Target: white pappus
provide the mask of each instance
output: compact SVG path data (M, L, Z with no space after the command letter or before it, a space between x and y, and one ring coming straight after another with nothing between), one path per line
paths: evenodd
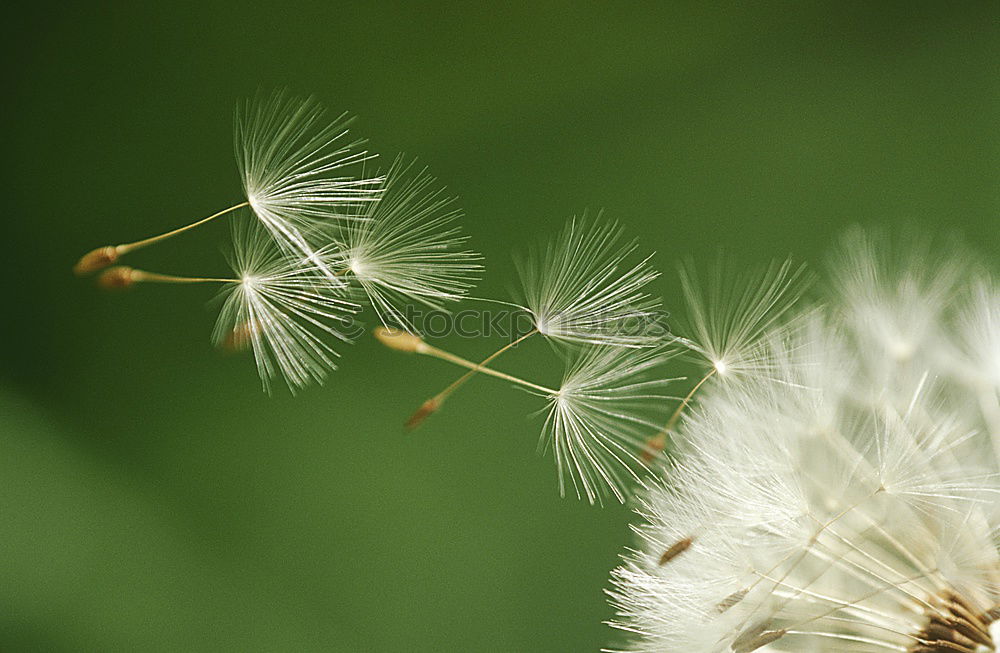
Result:
M630 634L621 650L641 652L740 653L759 651L878 653L979 653L997 650L1000 643L1000 479L993 447L996 431L975 393L987 389L997 293L985 280L964 288L952 268L927 272L927 279L946 279L955 292L943 297L936 286L901 280L921 278L915 268L876 274L875 250L851 250L852 282L846 300L828 302L793 333L770 339L771 375L711 387L678 428L680 444L660 482L649 483L641 501L640 545L613 574L612 601L619 613L612 624ZM905 318L883 328L871 323L874 313L934 303L934 312L912 325ZM920 347L903 353L886 335L919 337ZM957 373L956 354L980 363L982 374Z
M328 372L336 367L336 353L329 340L349 341L345 333L352 316L360 307L346 298L344 287L330 282L321 268L306 257L291 255L281 250L266 231L253 221L238 218L232 223L233 247L229 262L235 274L235 282L224 285L220 294L223 303L213 335L215 343L234 349L251 348L265 391L270 391L272 378L282 377L293 392L311 382L322 382Z

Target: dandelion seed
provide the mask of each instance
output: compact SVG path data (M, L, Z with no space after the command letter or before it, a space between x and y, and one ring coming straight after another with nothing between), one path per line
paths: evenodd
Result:
M121 290L129 288L135 283L135 270L127 266L115 266L105 270L98 278L98 285L107 290Z
M526 300L525 308L532 316L533 328L482 360L477 369L472 369L425 403L407 423L413 428L439 408L443 401L497 357L536 334L540 334L554 342L626 347L652 346L665 339L655 323L657 302L641 290L659 274L647 267L649 257L624 270L623 264L636 248L635 244L619 245L621 230L615 223L590 222L585 214L580 220L572 219L557 238L550 242L545 252L517 262Z
M282 90L268 96L262 95L239 106L236 121L236 154L245 200L192 223L156 236L120 245L100 247L83 256L73 268L77 275L87 275L114 264L126 254L173 237L248 206L286 254L307 258L333 281L333 273L316 257L316 250L327 244L310 242L320 224L356 219L357 207L377 199L382 178L351 177L347 172L372 156L356 149L362 141L348 141L347 119L342 115L331 124L326 122L324 109L316 100L296 98Z
M117 262L121 257L128 253L168 239L247 206L247 202L241 202L185 226L151 237L125 244L99 247L84 255L75 265L73 269L75 274L79 276L85 276L91 274Z
M446 399L473 374L480 373L506 380L543 395L552 395L557 391L487 367L488 363L507 348L502 349L487 360L477 363L465 359L428 344L418 336L407 331L388 327L377 327L374 332L375 337L383 344L392 349L409 353L418 353L437 358L468 369L468 372L441 392L424 402L411 416L405 424L408 429L414 429L440 408Z
M710 371L722 378L744 374L767 373L767 339L775 336L775 328L787 317L808 286L809 280L804 266L795 266L789 261L773 262L757 274L727 275L719 265L708 287L703 289L692 266L681 268L681 286L685 297L688 314L683 342L708 364Z
M334 369L336 353L326 341L326 335L342 341L348 341L342 330L359 307L343 298L343 289L330 283L322 271L310 261L284 255L264 228L245 216L233 223L233 254L230 261L236 276L228 278L179 276L146 271L126 266L115 266L104 271L98 278L99 285L110 290L126 289L142 283L195 284L222 284L223 306L212 337L218 346L231 350L252 349L265 391L270 392L272 378L281 374L293 392L311 382L321 382L329 369Z
M739 603L745 598L748 591L747 589L741 589L734 592L717 604L716 608L719 613L723 613Z
M661 556L658 563L662 566L662 565L666 564L690 548L693 543L695 538L692 536L688 536L672 544Z
M793 267L789 260L780 263L774 262L758 274L747 274L738 279L726 277L721 266L717 267L715 275L707 290L703 290L691 265L681 269L681 286L686 299L688 314L685 337L677 338L677 342L687 347L707 369L655 435L643 444L642 455L645 460L650 461L665 448L669 435L695 396L710 380L773 375L774 362L770 360L769 340L783 337L783 325L808 284L804 266Z
M359 307L343 297L343 291L330 283L320 268L309 260L285 254L277 248L268 233L251 221L244 218L233 223L233 253L230 261L238 282L226 285L222 292L223 304L213 337L217 344L224 345L238 332L252 350L265 391L270 392L272 379L282 376L292 392L312 382L321 383L329 370L335 369L336 352L329 343L329 339L348 342L344 330Z
M251 323L245 323L234 326L221 342L217 342L217 346L223 350L229 352L242 352L252 347L252 340L254 333L259 331L259 326Z
M138 283L198 284L203 283L238 283L239 279L181 276L157 273L141 270L127 266L115 266L104 271L98 278L98 284L106 289L117 290L130 288Z
M514 383L535 392L545 394L551 394L557 391L493 369L486 367L481 363L475 363L428 344L421 337L404 330L386 327L376 327L374 334L379 341L389 348L407 353L418 353L440 359L465 368Z
M269 96L260 96L241 105L237 113L235 136L237 162L247 202L259 220L288 254L307 257L326 275L331 273L316 256L316 248L307 239L318 225L334 220L355 220L356 206L377 200L382 179L347 176L346 171L372 156L357 149L362 141L348 141L348 121L345 114L327 123L324 107L311 98L301 99L279 90Z
M424 354L467 368L470 373L480 373L507 381L547 400L546 417L540 440L540 450L552 448L556 459L560 489L563 495L570 484L577 495L593 504L609 494L624 502L630 480L637 480L644 465L634 454L634 446L659 419L669 397L662 392L665 386L676 379L655 378L653 371L675 353L667 348L635 348L598 346L568 350L567 371L559 388L550 388L467 360L428 344L418 337L403 330L380 327L375 330L375 337L389 348L408 353ZM406 424L412 429L436 411L450 394L448 390L424 402Z
M542 250L516 262L521 280L526 306L539 333L552 340L589 344L637 347L654 345L664 340L664 334L655 329L659 302L643 290L659 274L648 266L649 257L626 263L637 250L636 242L621 244L622 229L615 222L603 222L600 214L592 221L585 212L582 218L570 220L562 232Z
M407 353L425 353L428 347L422 338L404 330L388 327L376 327L373 333L377 340L387 347L399 351Z
M573 351L559 391L547 394L548 406L541 442L542 448L552 447L558 468L560 492L564 494L570 485L578 496L594 503L607 493L624 502L629 484L640 479L639 471L646 466L637 455L638 447L666 413L668 396L662 390L675 379L656 378L653 372L674 353L662 348L639 348L591 346L579 352Z
M445 310L446 303L458 300L468 292L481 268L479 254L463 249L466 239L454 223L462 216L454 202L425 170L411 171L412 163L406 164L400 156L386 174L385 190L377 202L370 203L361 220L348 222L338 233L338 244L323 255L332 269L348 271L365 292L383 325L396 325L415 331L403 310L409 302L417 302L438 310Z

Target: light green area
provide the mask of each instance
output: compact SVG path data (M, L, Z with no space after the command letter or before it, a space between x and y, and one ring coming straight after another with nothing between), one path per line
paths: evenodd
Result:
M593 651L614 642L602 589L628 534L629 511L558 498L552 460L535 454L538 400L489 379L476 379L414 435L399 426L412 409L455 376L444 363L392 353L367 340L343 349L343 365L326 386L296 396L262 397L250 361L214 353L208 342L213 316L207 288L152 287L108 297L68 273L75 258L91 247L147 236L223 208L240 197L232 158L231 119L235 102L261 88L285 86L356 114L375 151L415 153L463 200L467 230L490 266L480 293L504 299L515 280L508 255L589 206L624 221L667 273L657 288L676 312L675 260L712 259L721 247L736 266L791 253L805 261L822 261L843 227L854 222L940 234L958 232L988 261L999 255L1000 8L994 3L742 3L714 9L699 3L530 3L517 9L485 4L300 3L63 3L8 11L2 46L7 64L3 242L5 257L0 413L0 649L18 651ZM213 274L223 271L224 224L217 224L132 256L129 262L162 272ZM559 375L543 343L534 343L508 358L504 368L546 383ZM482 356L498 343L450 339L440 343L468 357Z

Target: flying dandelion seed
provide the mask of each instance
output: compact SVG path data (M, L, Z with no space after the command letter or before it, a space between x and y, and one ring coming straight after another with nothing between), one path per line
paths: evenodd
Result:
M897 275L875 274L874 251L853 252L855 295L812 312L801 328L767 339L768 374L747 377L739 384L713 384L680 427L677 450L661 481L647 486L639 510L644 523L636 529L642 543L613 574L612 600L619 613L613 625L629 633L624 650L640 652L737 653L764 651L863 653L983 653L997 651L1000 640L1000 477L992 449L996 433L973 388L987 389L997 291L981 280L970 293L939 296L937 286L896 279L941 279L942 274L915 260ZM880 318L919 340L920 346L902 357L884 336L892 330L869 323ZM903 314L930 301L936 306L914 326L884 312L897 307ZM981 374L955 373L954 355L979 362Z
M676 379L662 378L656 371L677 352L668 348L639 348L600 346L572 347L565 351L566 370L560 388L550 388L467 360L428 344L420 337L398 329L377 328L374 335L387 347L401 352L428 355L488 376L499 378L546 400L545 418L538 449L553 451L557 466L560 491L564 496L570 487L577 497L596 504L609 495L623 502L646 466L636 454L638 446L666 414L670 397L663 389ZM410 419L422 419L439 407L446 394L431 399Z
M312 98L300 99L279 90L269 96L260 96L241 105L237 113L235 136L238 167L248 205L286 253L308 257L325 275L331 272L315 254L316 248L307 238L318 226L333 220L351 221L364 218L355 212L357 206L377 200L382 179L347 176L345 171L371 157L369 153L357 149L363 141L349 141L347 125L350 121L344 113L331 122L327 122L325 109Z
M343 332L351 323L351 316L361 308L344 297L348 289L343 284L331 283L323 270L310 259L285 254L260 224L244 216L232 223L233 250L229 260L235 276L227 278L182 276L145 271L126 266L115 266L104 270L98 278L99 285L110 290L123 290L140 283L195 284L213 284L222 286L220 293L222 307L212 338L219 347L230 350L252 349L264 390L270 393L272 379L281 375L293 392L311 382L322 382L328 371L335 369L336 353L328 340L349 341Z
M463 249L465 240L455 223L461 214L432 177L397 158L388 172L393 184L383 193L384 175L364 176L363 163L374 156L359 148L363 141L349 138L345 115L330 121L320 103L279 91L260 95L238 106L235 131L236 159L246 200L188 225L160 235L126 244L99 248L85 255L74 268L79 276L99 271L98 285L112 290L129 288L139 283L222 283L223 307L214 337L219 346L228 350L252 349L266 392L274 378L281 376L292 390L323 379L335 366L336 353L330 342L347 340L344 330L350 316L360 308L345 297L353 281L362 288L382 321L414 329L405 318L412 301L439 309L467 293L480 269L479 254ZM150 272L116 264L122 256L230 214L234 217L232 262L237 278L188 277Z
M616 222L603 222L600 213L594 221L585 214L579 219L571 219L562 231L545 248L516 261L527 309L538 332L551 340L589 344L638 347L654 345L663 342L664 334L655 329L659 302L643 289L659 275L648 265L651 255L628 263L637 250L637 242L621 243L622 229Z
M416 331L405 314L405 306L417 303L442 311L447 303L459 300L471 289L482 268L480 254L464 249L467 240L455 223L462 215L452 199L424 169L412 170L414 163L406 163L401 157L396 159L387 173L384 191L378 201L370 203L361 220L350 221L337 231L337 244L322 254L332 269L343 270L361 286L383 325L393 325Z
M560 490L563 495L571 485L576 495L593 503L607 493L623 503L630 487L641 478L638 472L646 466L637 454L648 435L661 424L668 410L668 396L663 389L674 380L657 377L655 372L674 352L659 348L636 348L591 346L579 351L572 351L568 367L558 391L547 394L548 408L540 445L544 449L551 448L557 464Z
M334 275L315 253L327 242L311 242L311 236L322 232L317 226L363 218L357 215L358 207L378 199L382 178L349 175L359 171L362 163L373 156L359 148L363 140L349 140L348 120L344 114L329 123L324 107L312 98L298 98L284 91L276 91L269 95L262 94L240 105L236 114L235 143L237 165L246 200L192 223L156 236L124 244L100 247L83 256L74 267L75 274L87 275L114 264L125 254L160 242L247 207L253 212L240 214L247 218L252 215L262 224L286 253L308 258L333 282Z
M270 392L272 378L283 377L292 392L312 382L322 382L328 371L335 369L337 353L329 343L330 339L347 342L344 330L359 307L345 298L343 289L330 283L321 269L310 260L288 255L280 250L265 230L250 220L237 220L233 225L233 251L230 262L239 283L226 284L222 291L223 303L213 337L217 344L251 348L265 391Z
M538 333L554 343L630 347L651 347L673 339L661 332L657 320L659 303L641 289L659 275L647 266L650 256L627 267L623 262L636 250L636 244L619 244L622 230L616 223L589 220L586 214L580 219L571 219L560 235L550 242L544 251L517 262L526 301L524 308L532 317L533 328L495 351L440 392L424 402L406 422L407 428L415 428L439 409L448 397L501 355Z

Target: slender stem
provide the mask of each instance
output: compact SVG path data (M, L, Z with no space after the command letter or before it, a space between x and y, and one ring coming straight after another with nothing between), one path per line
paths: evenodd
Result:
M179 284L202 283L241 283L240 279L224 278L193 277L169 275L132 269L131 272L131 281L138 282L171 283Z
M534 329L524 335L509 343L496 351L484 359L478 364L473 364L469 371L456 380L434 397L438 402L442 402L478 372L490 373L496 375L494 371L488 370L485 366L506 351L520 343L538 331Z
M997 396L996 392L989 388L982 388L978 394L982 412L992 437L990 439L999 461L1000 459L1000 401Z
M705 383L719 370L714 366L686 395L672 414L663 428L654 436L647 440L641 454L644 460L648 462L654 459L657 454L664 449L669 432L674 428L684 409L688 405L695 394L699 389Z
M716 373L717 369L713 367L690 391L683 399L671 416L661 432L662 435L665 435L671 431L676 424L684 408L688 405L695 394L703 384L704 384Z
M556 395L559 391L530 382L525 380L484 366L490 359L486 359L482 362L476 363L429 345L425 345L417 351L423 354L438 358L469 369L471 371L462 377L463 379L472 374L478 372L518 384L548 395ZM453 391L453 383L450 387L434 398L440 401ZM508 346L513 346L516 342Z
M824 637L839 640L869 644L890 650L904 652L909 649L891 642L872 638L841 633L837 632L813 631L788 630L783 633L789 635L798 635L816 637Z
M117 245L115 248L116 254L123 255L127 253L169 238L199 226L221 216L249 205L248 200L235 205L192 223L156 236L151 237L130 243Z

